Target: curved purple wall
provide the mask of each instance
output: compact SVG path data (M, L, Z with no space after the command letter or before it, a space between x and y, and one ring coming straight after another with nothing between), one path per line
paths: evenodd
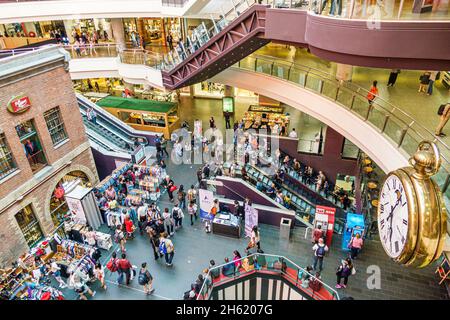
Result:
M366 20L354 20L340 19L310 14L305 11L276 9L266 9L266 15L265 38L277 42L303 46L307 45L314 54L325 59L347 64L373 67L390 68L450 70L450 22L414 21L381 21L379 29L369 27Z

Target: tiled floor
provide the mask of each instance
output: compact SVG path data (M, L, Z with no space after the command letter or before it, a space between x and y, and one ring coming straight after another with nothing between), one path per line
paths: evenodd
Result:
M181 299L184 291L188 290L191 284L204 267L208 265L210 259L215 259L217 263L221 263L226 255L231 258L233 250L238 249L242 254L248 241L244 238L235 239L204 233L201 223L197 221L192 227L188 221L183 221L183 228L177 231L173 239L176 251L173 268L167 268L163 260L154 261L152 250L149 242L146 237L138 235L127 243L127 253L132 264L139 266L142 262L146 261L154 278L155 293L151 296L146 296L135 278L129 286L118 286L114 283L117 275L107 273L108 289L104 292L97 283L92 286L97 292L95 299L119 299L123 300L152 299ZM409 269L401 267L390 261L384 253L380 243L372 241L367 243L356 264L357 274L350 278L348 288L340 291L341 296L349 295L357 299L442 299L447 298L445 289L437 284L438 279L434 274L434 267L421 270ZM295 229L289 242L280 241L278 228L261 224L261 235L262 247L265 253L284 255L301 266L311 264L312 256L311 243L304 239L304 229L300 228ZM341 259L347 256L340 248L341 240L339 236L334 235L333 244L329 255L325 258L322 276L325 282L334 287L335 283L335 269ZM187 186L196 181L195 172L196 166L191 167L187 165L177 166L169 163L168 171L177 185L183 184ZM369 290L366 285L367 276L366 271L369 265L378 265L381 270L381 290ZM161 208L172 207L165 194L159 204ZM66 299L72 299L77 297L73 291L65 289ZM101 259L105 264L111 253L105 251Z

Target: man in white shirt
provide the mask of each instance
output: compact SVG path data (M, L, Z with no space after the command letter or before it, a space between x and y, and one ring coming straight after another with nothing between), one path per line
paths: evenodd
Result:
M433 91L434 82L438 79L436 79L437 77L438 71L431 71L430 74L428 87L427 91L427 95L431 95Z
M289 137L293 138L297 138L298 137L297 135L297 131L296 133L295 129L294 127L290 133L289 132Z

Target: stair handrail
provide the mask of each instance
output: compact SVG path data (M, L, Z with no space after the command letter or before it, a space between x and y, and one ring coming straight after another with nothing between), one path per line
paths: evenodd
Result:
M214 287L214 283L212 280L213 278L211 272L213 270L222 270L220 269L227 265L233 264L233 268L236 261L242 262L250 257L257 261L258 256L262 256L270 258L274 258L281 262L282 261L287 261L293 266L298 269L299 272L309 275L309 279L315 279L325 287L328 292L337 300L341 299L340 298L338 292L333 288L327 284L321 279L317 278L312 274L308 272L308 271L284 256L264 253L253 253L244 257L210 268L206 277L199 291L197 298L197 300L202 300L205 296L205 292L208 299L211 292ZM279 271L281 275L286 275L288 274L281 269L273 269ZM233 278L230 277L229 281L236 279L236 270L233 274ZM314 298L314 292L313 290L312 295L305 291L305 293ZM208 286L206 279L211 279L211 280ZM252 272L254 271L258 272L258 270L253 269Z

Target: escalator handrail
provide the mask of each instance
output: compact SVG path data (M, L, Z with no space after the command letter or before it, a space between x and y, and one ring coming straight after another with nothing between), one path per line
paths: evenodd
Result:
M146 136L141 136L141 134L146 135L157 135L154 132L137 130L116 118L88 99L81 94L77 93L77 99L85 104L85 106L92 106L96 112L102 115L102 119L104 119L115 127L119 127L119 131L120 130L130 136L142 139L148 145L149 142Z

